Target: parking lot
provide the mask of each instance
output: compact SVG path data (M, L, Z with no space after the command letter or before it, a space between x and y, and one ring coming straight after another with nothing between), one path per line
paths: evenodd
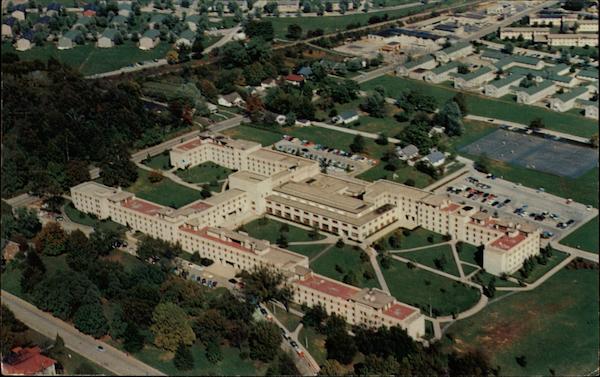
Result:
M453 200L462 203L473 205L492 214L496 214L500 217L524 220L540 227L552 238L560 238L562 233L588 221L596 215L597 211L583 204L570 201L566 198L561 198L542 191L529 188L498 178L489 177L485 174L472 171L455 179L436 189L435 193L448 193Z

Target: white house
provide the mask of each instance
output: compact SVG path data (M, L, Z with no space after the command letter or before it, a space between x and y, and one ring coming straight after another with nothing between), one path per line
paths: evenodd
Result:
M218 104L225 107L231 107L235 106L239 107L244 105L246 103L245 102L237 92L233 92L225 95L219 95L218 98Z
M115 43L115 39L117 38L117 34L120 38L120 34L118 30L114 29L105 29L100 37L98 38L97 43L97 47L102 48L109 48L114 47Z
M516 88L517 100L518 103L528 104L532 104L544 98L554 94L557 89L555 84L552 81L546 80L539 84L528 88Z
M357 112L355 111L346 111L332 118L332 122L336 124L348 124L358 120L359 116Z
M580 99L575 101L578 108L583 108L584 110L584 116L588 118L597 119L599 118L598 104L598 100L594 101L584 100Z
M11 14L12 17L20 21L24 21L26 17L26 14L24 10L16 9L18 10L14 10Z
M30 39L26 38L19 38L14 45L14 48L18 51L25 51L31 49L33 45Z
M569 110L574 107L578 99L586 99L589 95L589 88L584 86L580 86L569 91L556 96L556 97L550 99L550 108L555 111L564 112Z
M432 150L431 153L424 157L424 160L428 162L430 164L435 167L438 167L444 164L445 160L445 154L441 152L436 150Z
M419 151L417 147L412 144L410 144L403 148L401 147L396 147L395 151L397 155L400 159L405 161L408 160L412 159L418 156L419 155Z
M193 30L187 29L181 33L176 41L176 45L178 46L183 44L189 47L191 47L193 44L196 38L196 34Z
M160 42L160 31L155 29L148 29L139 40L138 45L140 50L148 50L152 49L157 46Z
M11 38L13 34L12 32L12 28L10 25L3 23L1 26L1 34L2 38Z

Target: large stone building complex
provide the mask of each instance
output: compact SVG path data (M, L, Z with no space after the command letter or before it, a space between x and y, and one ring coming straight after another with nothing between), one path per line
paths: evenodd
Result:
M264 148L258 143L231 139L221 135L203 134L196 138L176 146L171 150L171 164L184 169L210 160L236 171L229 176L226 190L207 199L199 200L178 209L167 207L138 198L132 193L88 181L71 188L71 197L76 208L83 212L91 213L167 241L180 244L185 251L192 253L198 251L200 255L239 270L252 268L258 265L268 265L285 273L294 289L296 301L311 305L322 302L329 312L336 312L354 324L363 323L376 326L399 324L416 338L424 334L424 321L418 309L397 302L394 298L379 290L361 290L310 272L306 257L253 238L234 229L259 215L268 214L334 234L343 238L368 244L399 227L413 229L419 226L477 246L484 245L484 269L493 274L511 273L519 269L524 259L539 253L539 231L528 226L495 218L474 208L451 202L446 195L437 195L426 191L384 180L368 182L353 178L343 178L321 173L318 162Z

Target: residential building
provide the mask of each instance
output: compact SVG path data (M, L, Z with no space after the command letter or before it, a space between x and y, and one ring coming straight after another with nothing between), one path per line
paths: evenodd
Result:
M553 81L548 80L544 80L540 84L525 88L518 87L520 88L515 89L517 96L517 102L525 104L532 104L554 94L557 90L556 86Z
M114 47L116 39L121 37L120 33L118 30L114 29L106 28L98 39L96 45L100 48L110 48Z
M58 3L49 3L46 7L45 11L46 15L53 17L54 16L58 15L61 11L64 8L62 4Z
M582 47L589 46L598 47L598 34L587 34L579 33L577 34L549 34L547 38L548 38L548 44L551 46L567 46Z
M485 85L484 90L484 94L488 96L497 98L502 97L506 95L515 93L513 87L518 87L519 83L526 77L522 75L513 74L504 78L497 80L492 81Z
M410 160L416 157L418 157L419 153L419 149L415 146L412 144L410 144L403 148L401 147L396 147L395 151L397 155L401 160L405 161Z
M193 31L189 29L187 29L181 33L176 41L176 45L182 45L182 44L190 47L192 46L196 38L196 32Z
M26 31L28 32L24 32L16 42L14 46L17 51L25 51L31 49L33 46L33 32L31 31Z
M571 109L575 106L577 100L582 99L588 99L589 95L589 88L585 86L579 86L567 92L560 94L555 97L550 99L550 108L555 111L563 112L567 111Z
M597 119L599 118L598 113L598 100L594 101L584 100L580 99L575 101L578 108L583 108L584 110L584 116L588 118Z
M446 63L460 58L465 57L473 53L473 46L468 42L458 42L451 46L441 50L434 53L436 60L442 63Z
M58 41L57 48L60 50L70 49L76 46L78 42L82 43L84 39L83 34L78 30L70 30L63 35Z
M497 61L494 65L498 70L507 70L515 66L538 70L544 68L545 64L543 60L528 56L520 55L512 55L501 59Z
M196 32L198 29L198 24L200 21L201 17L198 13L193 15L189 15L185 18L185 22L189 30Z
M346 125L358 120L359 119L359 115L357 111L351 110L350 111L346 111L332 118L332 122L338 124L342 124Z
M144 32L138 43L139 49L144 50L148 50L152 49L157 46L160 42L160 31L155 29L149 29Z
M460 63L456 61L452 61L441 65L429 71L425 72L423 79L428 82L435 83L440 83L451 79L453 74L457 74Z
M424 160L430 164L434 167L438 167L443 165L445 162L445 154L442 152L435 150L431 151L428 155L424 157Z
M16 19L12 17L9 17L2 22L1 30L1 34L2 38L12 38L13 35L12 28L16 21Z
M551 32L551 28L535 27L504 27L500 29L500 39L517 39L521 37L526 40L533 40L541 36L548 36Z
M437 63L433 55L427 55L420 57L407 62L397 67L394 73L399 76L408 76L412 72L418 69L423 69L430 70L436 67Z
M587 69L583 69L576 73L576 78L582 80L598 83L598 69L596 68L589 68Z
M217 100L219 105L226 107L232 107L234 106L239 107L244 106L245 102L240 95L236 92L234 92L224 95L219 95Z
M465 74L456 74L454 77L454 87L458 89L472 89L479 88L487 82L492 80L495 76L495 70L487 66L483 66L475 71Z
M8 355L3 355L4 357L1 364L1 370L3 375L57 375L55 366L57 361L48 357L43 355L39 346L25 348L19 347L13 348Z
M284 77L284 81L289 84L296 86L300 86L304 81L305 80L304 76L303 76L296 74L290 74Z
M130 1L119 1L117 5L118 7L118 15L119 15L126 18L130 17L133 13L132 9L132 5Z
M576 31L580 33L582 32L587 33L595 33L597 34L599 30L598 25L599 22L598 19L584 19L582 20L578 20L574 22L578 25L578 27Z

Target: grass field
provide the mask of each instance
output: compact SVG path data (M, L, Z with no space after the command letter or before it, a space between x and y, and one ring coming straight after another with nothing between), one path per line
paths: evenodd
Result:
M243 139L253 141L260 143L264 146L270 145L282 139L282 134L276 130L271 131L245 125L241 125L226 130L222 133L233 138Z
M311 259L320 252L330 244L306 244L304 245L290 245L286 248L289 250L306 256Z
M466 262L471 263L477 265L481 267L483 266L483 253L478 251L478 247L465 242L461 242L459 247L457 247L457 250L460 260Z
M595 253L599 253L599 234L598 230L600 226L598 216L597 216L579 228L559 242L562 244Z
M244 231L254 238L267 240L274 244L281 234L281 226L285 224L285 223L268 218L267 217L265 225L261 225L259 219L253 221L243 226ZM288 242L310 241L324 239L325 237L321 235L314 239L309 238L309 231L292 225L288 225L289 231L283 233L286 235Z
M395 235L400 241L400 246L394 249L403 250L415 248L434 244L444 242L443 235L418 227L413 230L401 229L395 231L387 235L383 238L387 249L393 249L389 244L388 241L391 235ZM428 237L433 237L433 242L429 242Z
M467 105L471 114L506 120L524 124L528 124L536 117L542 118L547 128L558 131L584 137L589 137L598 132L598 126L595 121L579 116L567 113L558 113L535 106L522 105L511 101L486 97L464 92L467 99ZM389 97L397 97L400 92L407 89L414 89L435 97L440 106L447 100L453 97L458 91L443 85L434 85L419 81L387 75L371 80L361 85L362 90L371 90L380 85L385 87Z
M201 184L206 183L210 185L211 191L220 191L225 179L233 172L229 169L212 162L206 162L199 165L183 170L178 170L174 173L186 182L197 184Z
M321 274L336 280L343 281L344 276L350 272L353 272L356 278L356 286L363 287L375 287L380 288L372 267L369 261L363 262L360 258L361 250L356 250L349 245L345 245L341 248L334 246L317 259L311 262L310 266L316 273ZM364 275L365 272L370 273L372 278L367 279Z
M273 305L269 308L274 315L284 326L288 331L293 332L297 327L300 323L301 317L294 314L288 312L284 309Z
M384 179L399 183L404 183L408 180L414 180L414 186L418 188L423 188L431 184L436 181L432 177L419 171L413 167L406 165L401 166L395 171L390 171L385 169L385 163L379 163L377 165L358 175L357 178L372 182L380 179Z
M454 260L454 259L450 245L441 245L437 246L434 246L430 248L414 251L398 254L399 256L430 267L449 273L456 276L460 276L458 268ZM443 269L438 268L435 263L436 259L445 260L446 262Z
M145 363L160 370L168 375L174 376L178 375L193 376L209 376L230 375L247 376L264 375L267 365L249 360L242 360L240 357L240 351L236 348L222 346L221 349L223 356L223 360L216 364L212 364L206 359L204 346L196 344L191 347L194 363L194 369L186 371L181 371L175 368L172 360L173 354L162 351L152 346L146 346L143 350L133 355L137 358Z
M519 286L519 285L508 280L503 280L498 277L483 271L484 270L480 270L477 274L475 274L471 280L472 281L479 284L483 286L487 286L493 278L495 282L496 287L515 287Z
M70 220L76 223L89 226L95 228L108 230L123 231L127 228L120 224L114 222L110 220L100 220L91 216L80 211L75 208L72 202L70 202L63 207L66 214Z
M539 264L536 262L533 269L527 278L523 278L523 277L518 271L511 275L517 279L521 279L527 283L532 283L541 277L562 261L567 258L568 254L555 250L552 251L552 256L548 258L546 265Z
M152 157L148 160L143 160L143 164L157 170L169 170L171 167L170 162L170 158L168 153L162 153L160 154Z
M490 123L468 120L464 120L463 134L457 137L453 137L448 140L448 144L450 148L456 152L461 148L472 143L481 138L497 130L498 128Z
M476 290L454 281L431 272L419 269L409 269L407 264L399 261L393 260L389 269L382 269L384 276L392 294L400 301L421 308L424 313L429 313L429 306L431 305L434 315L450 315L454 312L459 313L475 305L479 299L480 293Z
M473 265L468 265L464 263L461 263L463 271L465 275L466 276L467 276L476 270L477 270L477 267L471 266Z
M125 41L122 45L118 45L112 48L97 48L91 43L66 50L59 50L52 44L48 42L45 46L35 47L27 51L20 52L15 50L10 43L3 43L2 48L3 52L14 52L23 60L40 60L44 62L52 57L78 70L85 75L89 75L116 70L140 61L146 61L158 58L163 58L172 46L166 42L162 42L154 49L147 51L140 50L133 41Z
M489 306L474 316L460 321L451 326L448 333L454 338L454 343L445 338L445 348L461 352L469 350L481 350L489 355L493 364L501 366L501 374L509 376L538 375L551 375L551 370L557 375L586 375L598 367L598 270L562 270L539 287L532 291L515 294ZM515 358L522 355L526 356L527 364L525 368L517 364Z
M325 348L325 341L326 337L318 332L313 328L304 326L301 330L298 335L298 341L304 346L319 365L321 365L326 361L327 357L327 352Z
M151 183L148 179L148 171L138 168L138 180L125 190L135 193L137 197L166 206L174 208L178 208L197 200L201 198L200 191L189 188L178 184L167 178L163 178L159 183Z

